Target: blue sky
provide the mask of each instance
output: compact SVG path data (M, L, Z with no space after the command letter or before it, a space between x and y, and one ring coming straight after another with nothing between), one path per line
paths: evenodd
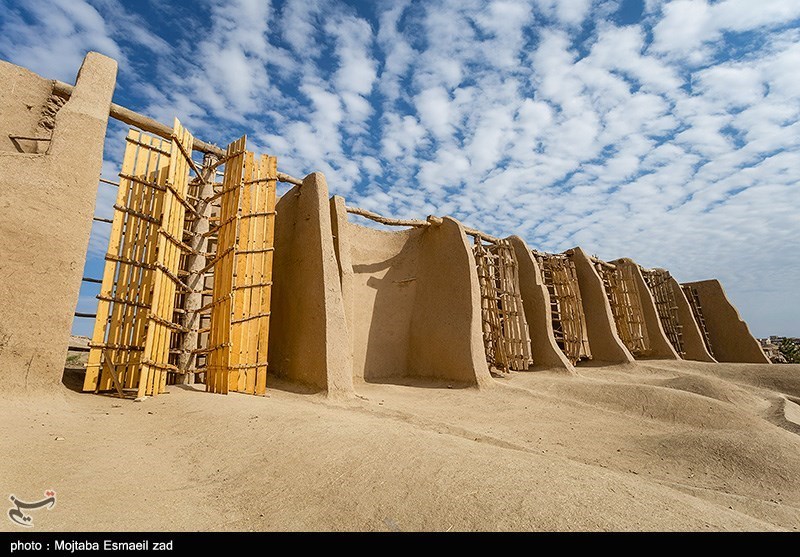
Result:
M797 252L800 223L800 3L796 0L588 0L404 1L378 2L211 0L188 2L94 0L0 1L0 56L45 76L72 82L86 50L96 50L118 59L121 68L114 101L168 123L177 115L200 138L223 145L246 133L252 148L278 156L280 170L299 177L316 170L325 172L332 193L344 195L350 203L393 216L423 218L428 214L452 215L468 225L496 235L519 234L538 250L561 251L578 244L605 260L629 256L646 267L667 267L680 282L718 277L754 333L800 335L800 259ZM124 145L124 127L112 120L106 143L104 175L114 178ZM95 224L86 272L99 277L106 245L106 225ZM114 193L100 186L97 213L108 216ZM89 312L94 306L93 285L85 285L78 308Z

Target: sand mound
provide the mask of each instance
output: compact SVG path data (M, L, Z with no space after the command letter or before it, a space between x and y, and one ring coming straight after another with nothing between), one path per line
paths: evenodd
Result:
M748 392L744 389L730 382L713 377L706 377L695 375L683 375L678 377L664 381L662 385L669 388L693 393L716 400L733 404L743 409L764 410L765 406L764 400Z
M599 380L577 381L557 385L557 395L587 404L636 417L671 423L677 423L715 429L741 429L750 425L753 418L748 414L723 403L719 399L689 391L644 384L618 383Z
M174 386L169 394L140 403L63 391L64 406L50 406L51 398L30 397L26 404L0 404L0 451L8 456L0 489L23 497L54 488L59 497L56 509L36 517L36 529L49 530L463 530L800 530L800 436L768 422L758 406L787 400L781 393L722 376L765 376L744 367L722 372L679 362L656 368L639 366L581 369L581 377L546 373L517 373L484 390L435 388L431 385L357 384L358 398L340 402L271 386L265 398L234 394L225 397ZM779 408L788 420L797 418L800 407L792 400ZM791 385L770 369L773 384ZM12 523L0 521L0 529L14 529Z

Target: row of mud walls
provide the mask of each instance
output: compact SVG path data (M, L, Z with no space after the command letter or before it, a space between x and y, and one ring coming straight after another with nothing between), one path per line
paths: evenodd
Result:
M103 157L103 147L110 106L116 82L117 64L110 58L91 52L83 61L72 97L65 103L51 101L53 83L15 65L0 61L0 190L0 265L0 389L7 394L42 388L53 389L61 380L87 251ZM8 136L42 137L46 141L14 140Z
M758 342L751 334L748 327L726 295L718 280L713 279L703 281L682 283L696 290L699 298L714 357L718 362L771 363L765 355Z
M270 364L270 373L330 393L353 393L353 379L381 382L409 376L483 386L490 379L481 336L480 294L470 242L459 222L446 217L438 224L402 231L375 230L349 222L342 198L330 200L324 176L315 172L281 198L277 208ZM9 392L59 383L81 279L102 162L102 148L116 77L116 62L91 52L84 61L71 100L53 104L52 83L16 66L0 62L0 136L36 136L50 141L11 140L0 143L0 187L3 193L0 233L19 239L0 246L0 309L5 317L0 326L0 386ZM531 334L533 366L574 371L553 339L548 294L535 258L520 237L510 237L518 262L524 310ZM635 360L618 337L601 279L589 257L579 247L568 252L578 274L589 341L595 363L626 363ZM699 293L711 339L720 361L769 362L716 281L691 283ZM674 283L682 322L694 324L685 328L687 358L713 362L678 285ZM657 342L655 357L677 358L664 335L640 272L636 274L650 335Z
M353 359L352 373L356 381L377 382L401 382L410 378L447 381L467 385L486 385L490 378L480 334L480 305L474 259L460 224L448 217L439 225L399 230L370 228L349 222L343 198L335 197L329 202L339 266L339 277L344 300Z

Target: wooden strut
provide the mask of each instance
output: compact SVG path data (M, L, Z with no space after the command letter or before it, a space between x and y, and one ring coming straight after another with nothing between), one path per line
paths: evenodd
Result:
M640 297L633 278L631 268L624 266L618 267L595 260L596 269L603 282L618 334L623 343L635 357L648 356L651 352L651 345L644 320Z

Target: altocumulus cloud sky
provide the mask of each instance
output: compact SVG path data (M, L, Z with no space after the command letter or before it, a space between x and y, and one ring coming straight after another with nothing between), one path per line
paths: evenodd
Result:
M800 258L797 251L800 223L800 3L796 0L497 0L346 2L327 0L205 0L198 2L91 0L1 0L0 56L48 77L72 81L86 50L98 50L119 60L120 72L115 101L169 123L176 114L200 137L223 145L246 132L254 148L279 155L281 170L300 176L315 169L326 173L332 191L346 196L351 203L401 218L448 214L491 234L520 234L535 248L558 252L578 244L605 259L628 256L647 266L664 266L682 281L718 277L756 334L800 334ZM122 151L123 127L112 122L107 139L105 172L112 177ZM98 274L106 240L98 228L91 243L88 270ZM100 193L98 213L108 212L110 194ZM93 292L86 290L80 303L91 309Z

